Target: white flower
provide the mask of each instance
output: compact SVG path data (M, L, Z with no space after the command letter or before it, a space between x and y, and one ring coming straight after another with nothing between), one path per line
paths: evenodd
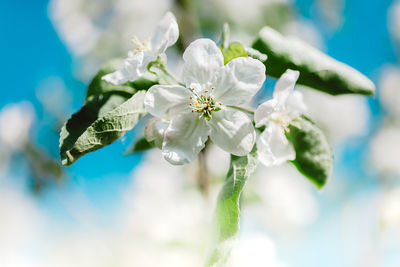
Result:
M179 35L179 31L175 16L171 12L167 12L159 23L152 37L151 42L147 41L140 42L136 37L132 37L132 41L137 47L135 50L128 53L128 57L124 62L123 66L121 69L102 77L102 79L115 84L122 84L127 82L136 80L142 76L147 71L147 67L149 63L156 60L158 56L163 55L167 48L173 45L177 40Z
M150 88L145 97L145 105L148 112L156 117L170 122L164 133L162 148L164 157L171 163L177 165L191 162L203 148L209 136L213 142L224 150L235 155L244 155L250 152L255 142L255 132L251 119L243 112L235 109L231 106L243 104L250 100L262 85L265 78L265 67L260 61L247 57L241 57L234 59L224 66L224 60L221 51L213 41L208 39L198 39L189 45L183 55L184 63L184 71L183 69L185 87L178 85L156 85Z
M295 152L293 147L284 134L292 119L300 115L305 109L301 93L293 90L299 75L299 71L287 70L276 83L273 95L273 99L266 101L257 108L254 115L254 119L257 127L266 126L266 129L262 132L257 141L259 160L266 166L278 165L288 160L295 160Z

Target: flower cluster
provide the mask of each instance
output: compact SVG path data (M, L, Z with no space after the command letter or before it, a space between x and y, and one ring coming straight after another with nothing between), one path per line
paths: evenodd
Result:
M294 159L295 155L294 149L286 138L285 134L292 119L304 112L304 105L300 93L292 91L300 72L288 70L277 82L272 100L267 101L259 106L254 112L242 106L248 104L263 84L265 79L265 67L263 63L256 59L249 57L239 57L235 58L224 65L224 56L220 49L215 42L209 39L197 39L190 44L183 53L183 83L154 85L147 92L144 101L147 112L153 116L146 127L145 134L148 141L154 141L155 145L161 148L164 158L172 164L177 165L185 164L193 161L204 147L208 139L224 150L234 155L242 156L248 154L253 148L257 144L260 161L268 166L279 164L285 161ZM158 25L151 42L139 42L135 37L134 42L136 46L135 50L130 52L121 69L102 78L114 84L120 84L137 79L145 73L151 62L165 59L164 51L176 42L179 32L175 17L171 13L167 13ZM265 125L265 130L257 135L253 120L253 114L255 126L259 128Z

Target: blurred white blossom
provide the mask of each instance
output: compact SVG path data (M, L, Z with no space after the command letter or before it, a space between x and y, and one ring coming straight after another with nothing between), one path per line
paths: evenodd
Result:
M14 187L7 185L3 180L0 184L0 212L1 216L0 225L0 266L12 267L16 266L21 267L39 266L37 260L37 255L40 251L43 235L46 228L46 219L44 215L34 203L34 199L28 196L22 191Z
M400 236L400 187L396 187L398 188L391 189L383 195L381 204L380 215L380 222L382 226L385 230L392 231L396 231Z
M96 1L96 4L86 0L52 0L49 5L49 16L53 21L60 36L72 53L79 56L89 52L99 39L101 32L100 26L96 25L96 18L99 18L103 13L101 9L102 4L100 3L105 1Z
M158 151L153 151L148 154L145 161L134 171L134 183L125 193L127 206L125 212L126 216L123 220L125 229L138 243L137 249L148 255L143 261L145 266L201 266L209 236L213 211L213 204L217 194L213 190L209 200L205 199L196 186L195 176L196 170L195 163L182 167L175 167L164 161ZM163 256L152 257L149 255L159 255ZM184 261L192 263L184 265Z
M262 20L263 11L270 5L275 3L284 4L288 4L291 0L249 0L245 1L239 0L217 0L216 2L220 7L224 11L227 13L228 18L240 24L247 24L251 23L255 21L258 22Z
M71 92L67 89L63 79L55 76L51 76L39 82L36 92L36 95L38 99L42 104L46 111L51 113L61 119L66 119L62 117L66 114L70 113L70 109L72 102L72 97Z
M290 36L294 36L306 42L311 45L320 50L325 50L325 47L323 39L321 35L317 29L314 25L314 24L304 19L298 20L293 20L284 25L283 29L283 33L286 35Z
M29 131L31 127L35 117L35 112L33 106L28 102L19 102L21 103L9 104L7 105L0 110L0 145L4 151L4 149L10 149L12 150L19 149L27 143L29 139Z
M202 266L207 244L211 231L211 224L218 188L214 186L209 200L205 200L195 186L195 182L192 177L195 170L195 163L181 167L175 167L162 160L161 156L156 151L148 154L145 161L134 173L135 181L127 192L127 203L131 203L131 213L128 209L125 214L129 215L125 225L134 238L138 241L138 247L131 250L131 253L140 252L137 257L142 258L143 266ZM240 240L232 255L233 255L227 266L231 267L260 266L281 267L286 266L277 259L275 244L264 234L258 233L250 236L245 235ZM212 148L207 153L217 165L216 158L226 158L225 152L217 148ZM150 255L160 255L154 258ZM248 229L245 224L244 230Z
M327 23L331 30L335 31L341 29L341 28L345 21L344 11L345 5L345 0L318 0L314 2L314 6L315 5L317 10L321 16Z
M302 92L304 96L304 101L307 107L307 116L314 121L322 128L329 140L335 144L340 144L348 139L366 136L368 131L370 115L370 111L365 97L354 95L348 95L332 96L312 89L302 88Z
M400 79L400 67L391 65L390 65L383 68L379 86L379 97L384 109L389 113L388 115L393 117L400 121ZM400 4L399 7L400 10Z
M243 217L248 219L252 218L263 223L267 227L275 231L286 233L295 232L312 223L316 220L319 213L319 207L314 193L315 189L311 183L297 171L295 167L288 164L285 164L278 167L267 168L261 165L258 168L254 176L249 182L245 195L247 200L243 206Z
M389 29L391 33L397 42L400 43L400 2L399 0L395 0L389 9L388 15L389 23Z
M379 170L382 175L390 175L400 176L400 128L393 126L389 126L385 127L382 127L374 136L370 145L370 158L373 165Z
M239 243L238 246L233 249L231 258L228 262L227 267L244 267L248 266L255 267L285 267L289 266L282 262L277 258L275 245L272 241L267 235L260 233L247 238L243 238Z
M207 167L210 172L215 178L224 177L225 177L228 171L230 162L230 154L217 146L209 143L206 152L206 161Z

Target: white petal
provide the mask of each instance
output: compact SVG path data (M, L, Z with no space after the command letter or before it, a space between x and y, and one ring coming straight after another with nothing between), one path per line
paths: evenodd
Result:
M123 84L129 81L129 78L125 71L119 70L118 70L116 71L108 74L102 77L102 80L104 80L111 83L116 84L116 85Z
M177 85L154 85L147 92L145 97L144 102L147 112L156 117L168 120L179 114L191 112L191 109L189 105L191 102L190 98L192 94L187 88Z
M295 152L293 146L287 139L285 135L284 130L280 125L273 123L269 123L265 131L258 137L257 144L258 154L260 162L266 166L270 166L282 164L286 161L295 159Z
M197 113L187 113L189 114L180 115L174 118L165 132L164 136L164 140L162 148L164 158L172 164L175 165L180 165L189 163L195 159L199 153L204 147L209 134L209 127L204 119L198 119Z
M128 57L124 61L123 66L121 69L114 72L106 75L102 77L102 79L117 85L136 80L142 76L146 71L147 63L152 60L151 56L146 53L142 52L136 53L129 52Z
M183 76L185 84L189 87L193 84L197 84L206 89L212 89L210 87L215 84L217 76L224 64L223 56L221 51L213 41L209 39L197 39L188 46L183 55L184 63Z
M265 79L265 66L258 60L248 57L240 57L232 60L226 65L220 73L220 75L216 84L214 93L215 97L225 105L240 105L250 101L256 93L261 87Z
M292 93L295 86L295 84L299 76L299 72L297 71L292 70L288 69L278 80L275 86L273 94L273 98L277 100L279 106L285 106L286 104L287 99L291 93Z
M151 62L156 60L157 58L157 56L150 52L145 50L144 52L143 50L143 59L142 63L140 67L140 76L145 75L143 74L147 72L147 65Z
M159 54L164 53L166 49L174 44L177 40L179 36L179 30L177 22L175 16L171 12L167 12L164 16L160 21L154 33L152 40L152 49L154 54Z
M256 137L255 130L249 117L243 112L228 108L212 113L213 117L209 122L211 129L210 138L214 143L229 153L240 156L248 154L252 149L254 145Z
M299 116L305 112L307 108L303 100L303 96L301 92L297 91L293 91L292 94L290 94L287 100L286 105L289 109L290 111L290 115L292 118L295 117Z
M152 117L154 118L149 119L144 131L144 134L147 141L150 142L154 141L155 146L161 149L165 131L169 125L170 124L166 121L162 120Z
M266 101L257 107L254 114L254 120L256 124L256 127L259 127L268 123L269 119L273 113L274 113L276 108L277 102L275 99L271 99L271 100Z

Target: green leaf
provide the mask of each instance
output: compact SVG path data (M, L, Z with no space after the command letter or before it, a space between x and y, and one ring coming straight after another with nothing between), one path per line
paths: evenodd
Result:
M135 126L141 117L145 114L144 99L145 91L140 91L121 104L115 107L115 96L111 97L98 98L84 105L80 111L72 116L62 128L60 136L60 153L63 165L70 165L83 155L101 148L110 144L118 139Z
M151 149L155 147L155 145L153 141L151 142L147 141L145 137L143 137L136 141L136 142L133 147L133 148L128 151L128 154L132 153L141 152Z
M239 57L246 57L248 56L246 50L243 45L239 42L231 42L227 49L222 49L222 51L224 58L224 64L226 64L233 59Z
M256 148L246 156L239 157L237 156L231 155L231 159L230 168L228 172L227 178L219 195L216 210L215 231L214 238L216 238L211 253L206 262L206 266L223 266L227 261L230 255L232 249L235 244L239 230L240 212L240 197L248 178L254 171L257 165L257 153Z
M304 116L294 119L289 126L289 131L286 135L289 140L293 145L296 153L296 159L292 162L300 172L312 182L320 189L324 186L332 171L332 153L329 145L322 131L310 120Z
M355 69L332 58L304 42L294 37L285 37L276 31L268 27L264 27L260 32L259 36L252 45L253 48L268 55L266 63L266 74L277 78L281 76L287 69L291 69L300 71L300 76L297 83L334 95L345 94L356 94L373 95L375 91L375 85L365 76Z
M103 95L110 95L108 94L119 95L126 98L131 97L136 91L141 90L146 90L153 85L158 84L157 80L154 78L142 77L137 80L133 82L128 82L124 84L120 85L115 85L104 80L102 80L102 77L107 74L114 72L122 66L123 60L119 59L115 59L111 61L104 64L89 84L87 92L85 99L86 102L91 100L96 97Z

